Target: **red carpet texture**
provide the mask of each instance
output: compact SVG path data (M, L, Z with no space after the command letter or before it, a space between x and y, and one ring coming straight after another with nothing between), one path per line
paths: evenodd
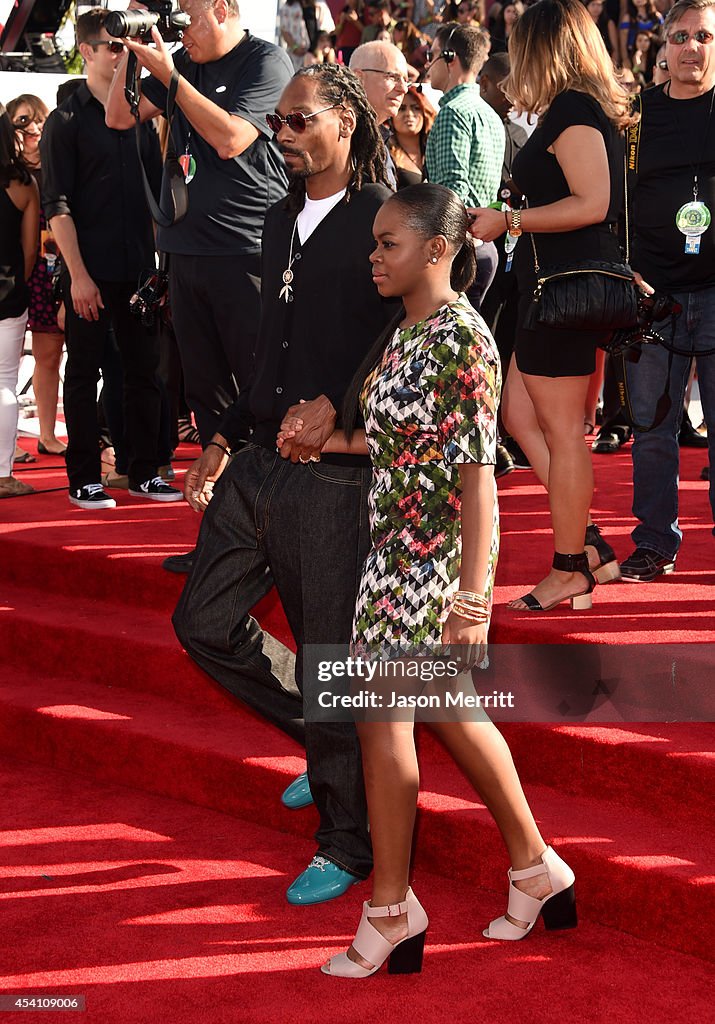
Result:
M429 732L418 731L423 778L413 883L431 918L423 975L409 979L380 975L362 984L324 978L316 969L325 957L347 946L370 886L362 884L338 901L314 908L290 908L283 891L312 855L315 811L289 812L278 803L282 788L304 764L300 747L232 700L192 664L176 644L168 619L183 581L160 570L161 558L192 546L199 520L187 507L149 504L118 492L118 509L90 514L68 506L64 473L57 460L42 459L21 477L51 491L0 503L0 781L4 810L0 835L0 891L5 939L0 994L84 994L90 1019L100 1022L272 1022L450 1020L471 1017L522 1022L546 1019L644 1022L697 1019L711 1015L713 893L714 731L709 722L511 722L503 725L540 827L576 870L581 927L573 933L536 932L521 944L494 944L480 937L482 926L505 909L507 865L502 843L486 810ZM546 501L529 472L515 472L500 482L503 536L494 632L497 644L594 643L603 651L633 644L680 644L699 683L701 711L711 690L715 549L699 452L685 452L682 489L685 540L676 574L647 586L615 585L599 588L592 612L515 615L502 606L536 580L550 559ZM597 459L596 518L622 557L631 550L627 453ZM278 601L271 595L256 612L268 630L291 643Z

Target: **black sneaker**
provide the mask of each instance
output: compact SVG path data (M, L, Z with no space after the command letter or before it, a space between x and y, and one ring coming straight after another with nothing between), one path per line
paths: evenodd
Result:
M666 558L651 550L643 547L639 547L620 565L622 581L631 582L650 582L660 575L672 574L675 569L675 558Z
M184 554L169 556L162 561L162 566L165 570L173 573L182 574L191 572L195 558L195 549Z
M150 499L155 501L168 502L179 501L183 499L183 492L171 486L159 476L155 477L145 481L137 487L129 486L129 493L133 496Z
M78 507L88 510L94 510L116 508L116 501L105 492L101 483L95 483L86 485L80 488L69 490L69 501Z
M496 478L506 475L515 469L514 463L510 454L506 447L502 444L498 443L496 447L496 460L494 474Z
M530 469L532 468L528 458L512 436L504 440L504 446L510 455L515 469Z

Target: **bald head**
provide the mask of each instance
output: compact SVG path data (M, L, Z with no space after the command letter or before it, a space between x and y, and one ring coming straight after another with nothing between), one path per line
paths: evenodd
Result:
M350 62L350 69L356 73L361 80L366 92L368 99L376 114L378 123L382 124L396 114L409 85L407 62L401 50L393 44L386 41L372 41L361 45L353 52Z

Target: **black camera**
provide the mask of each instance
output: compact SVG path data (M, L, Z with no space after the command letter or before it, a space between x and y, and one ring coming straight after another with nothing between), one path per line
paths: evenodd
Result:
M152 42L151 31L155 25L164 41L168 43L180 41L184 30L190 25L190 17L185 13L175 9L173 0L144 0L147 11L135 10L120 12L113 12L106 18L105 27L109 35L116 37L136 38L145 43Z
M659 344L667 346L661 334L655 330L653 325L670 318L672 325L682 312L682 305L668 294L656 292L650 295L639 291L638 300L638 320L634 327L616 331L606 347L607 351L612 354L619 354L638 344Z
M144 271L140 274L136 293L130 298L129 308L131 313L139 317L143 325L148 328L153 328L156 322L157 315L162 308L168 289L168 274L164 269Z

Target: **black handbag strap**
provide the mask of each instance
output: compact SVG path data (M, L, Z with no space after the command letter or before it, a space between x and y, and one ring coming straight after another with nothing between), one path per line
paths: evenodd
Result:
M152 189L147 177L141 153L141 125L138 104L140 94L138 64L134 54L130 54L127 66L125 92L135 119L135 139L146 199L152 218L156 224L162 227L169 227L183 219L188 211L188 190L184 173L177 156L172 135L172 124L175 111L175 102L180 76L174 67L167 91L166 117L168 123L167 144L163 172L168 182L172 208L170 212L165 212L155 200Z

